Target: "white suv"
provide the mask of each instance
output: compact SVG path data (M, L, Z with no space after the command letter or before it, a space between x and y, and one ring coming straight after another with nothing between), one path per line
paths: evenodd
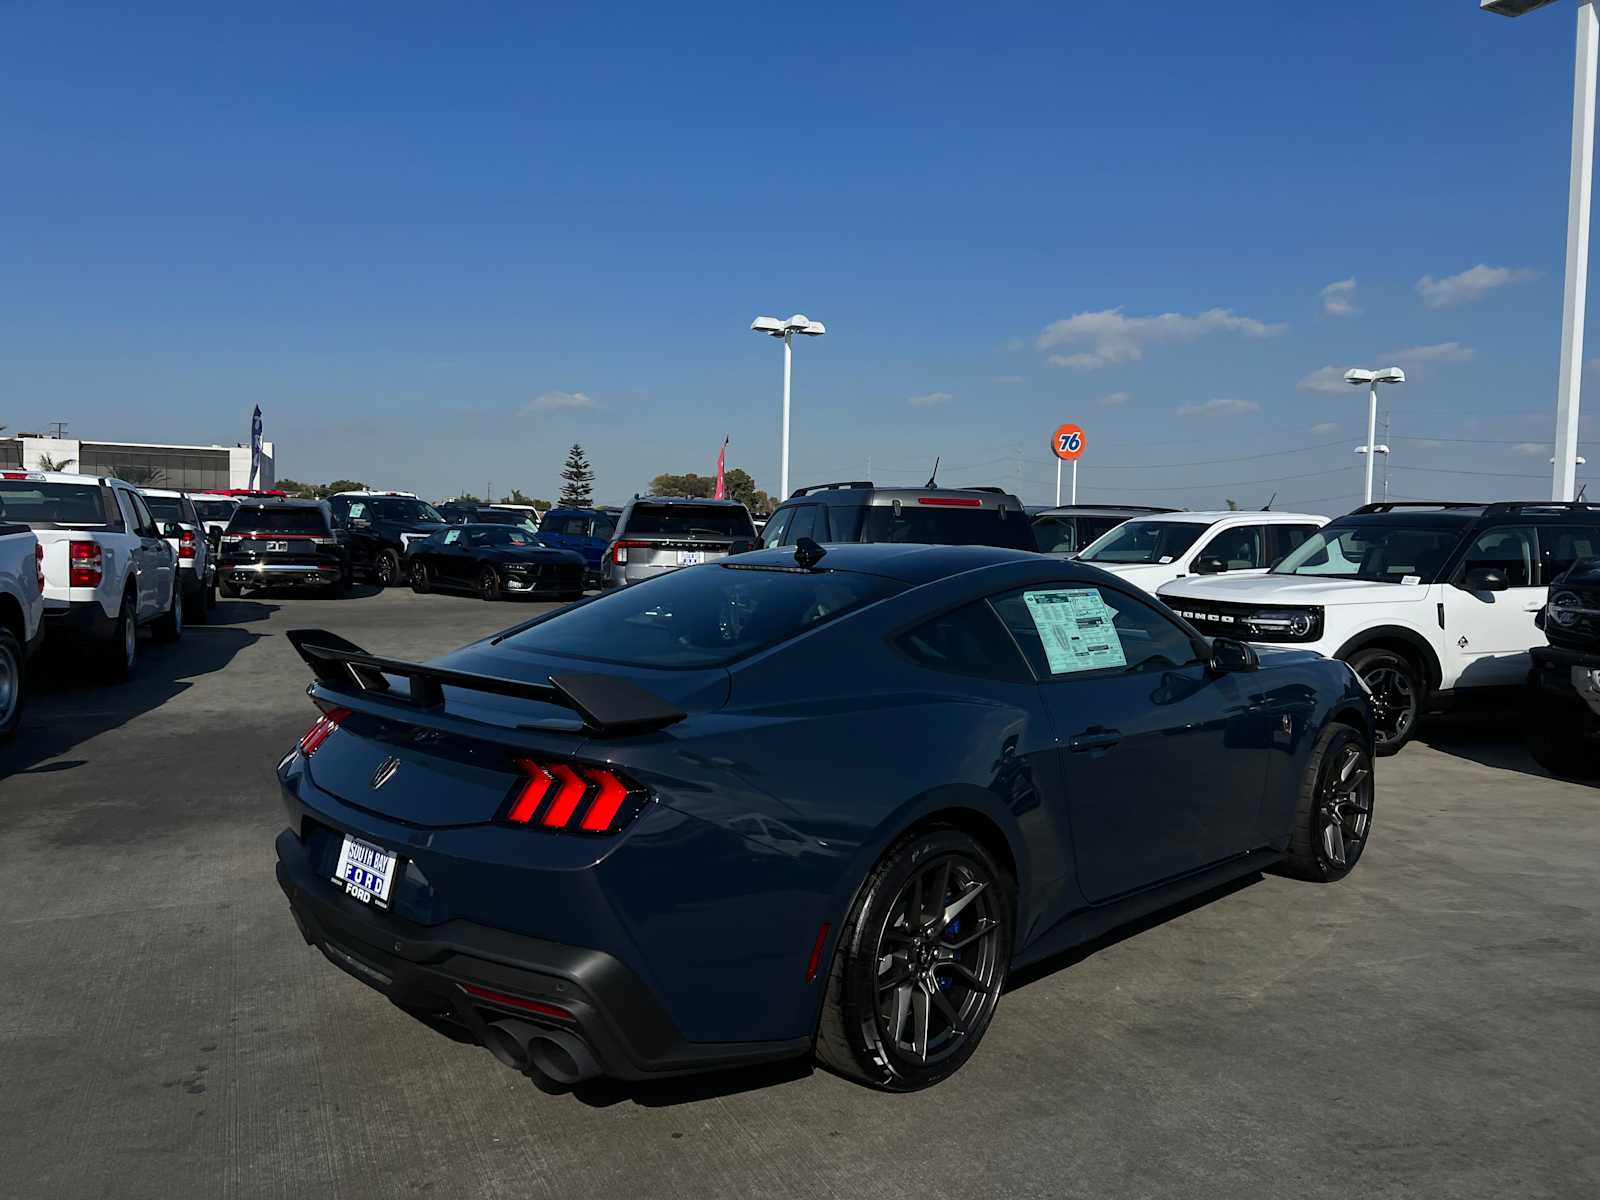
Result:
M175 641L182 635L183 615L176 554L138 490L119 479L66 473L6 471L0 477L0 495L8 520L30 526L43 550L44 612L48 640L69 640L88 646L113 680L131 676L137 657L137 627L149 624L159 640Z
M1534 621L1546 600L1548 581L1582 557L1600 554L1600 506L1546 502L1475 504L1398 502L1366 505L1326 526L1267 574L1249 578L1188 578L1161 587L1160 598L1202 632L1314 650L1348 662L1373 694L1379 753L1393 753L1411 737L1427 706L1476 689L1522 686L1530 670L1529 648L1545 642Z
M193 497L187 492L146 487L141 493L176 555L180 588L186 619L197 623L206 621L209 612L216 604L216 555L212 549L205 522L197 510Z
M1211 511L1203 512L1177 511L1128 520L1093 541L1078 556L1078 560L1099 567L1153 594L1165 583L1192 575L1258 575L1296 548L1328 521L1325 516L1280 512Z

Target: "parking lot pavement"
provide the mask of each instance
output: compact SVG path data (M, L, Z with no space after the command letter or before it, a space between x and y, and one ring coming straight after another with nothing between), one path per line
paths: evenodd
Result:
M1489 718L1443 726L1381 767L1375 831L1364 861L1346 884L1324 888L1267 876L1017 981L977 1057L955 1078L926 1094L888 1097L803 1067L555 1096L390 1006L301 943L273 878L272 840L282 823L271 767L314 715L302 693L308 674L281 635L288 628L320 624L375 651L424 657L514 621L532 607L369 590L344 601L256 598L222 603L211 626L190 628L177 648L144 643L137 680L118 689L87 686L70 663L53 663L16 742L0 755L0 1196L695 1196L1053 1197L1066 1196L1593 1196L1600 1193L1600 899L1600 790L1544 777Z

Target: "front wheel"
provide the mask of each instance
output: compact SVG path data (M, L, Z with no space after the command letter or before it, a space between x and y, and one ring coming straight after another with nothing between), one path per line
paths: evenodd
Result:
M432 586L428 568L424 562L417 561L412 564L410 572L410 582L413 591L418 594L426 594L431 590Z
M1013 941L1014 885L974 838L954 829L937 829L902 838L873 870L843 930L833 958L815 1050L819 1062L843 1075L886 1090L911 1091L929 1087L954 1073L975 1051L993 1017L1006 976Z
M8 739L14 734L20 722L25 694L26 673L25 658L21 644L9 629L0 628L0 741Z
M1373 754L1366 738L1353 727L1335 723L1323 732L1312 752L1298 795L1288 854L1282 868L1285 874L1316 882L1332 882L1343 878L1357 864L1370 834L1374 799Z
M1385 756L1394 754L1412 738L1420 715L1425 685L1417 667L1405 656L1386 649L1372 649L1356 652L1347 662L1371 692L1377 755Z
M480 574L478 585L479 596L486 601L498 601L501 597L501 583L497 572L491 567L484 567Z

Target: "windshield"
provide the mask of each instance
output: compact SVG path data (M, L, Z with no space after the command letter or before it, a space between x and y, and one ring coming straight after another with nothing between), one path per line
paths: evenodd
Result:
M153 496L146 494L144 498L147 507L158 520L165 522L188 522L190 518L185 514L182 500L178 497Z
M366 503L371 516L388 521L418 523L444 523L444 519L433 506L413 498L370 498ZM351 515L357 516L353 503Z
M1025 515L1018 511L995 508L956 508L902 503L897 508L893 505L873 505L867 508L860 541L948 545L982 545L1034 551L1037 546Z
M0 513L5 521L26 524L35 528L68 527L99 527L109 524L121 525L120 517L115 517L108 523L106 515L109 496L98 484L0 480Z
M506 527L484 528L471 528L470 537L471 544L483 546L514 546L521 547L538 545L534 538L520 528Z
M205 500L195 499L193 503L197 513L203 521L227 521L238 507L237 502L222 500Z
M524 513L509 510L479 509L472 514L472 522L483 524L496 524L517 526L532 525L533 521Z
M1126 522L1097 539L1080 554L1080 561L1113 564L1169 564L1186 552L1210 526L1197 522L1136 520Z
M606 594L586 604L560 611L506 639L509 644L526 650L611 663L668 668L692 668L724 665L903 589L903 583L881 577L833 571L799 572L717 564L683 569Z
M1407 582L1433 583L1460 538L1459 530L1372 524L1341 526L1335 523L1320 530L1287 556L1271 574L1366 580L1399 584Z
M634 505L623 536L648 535L674 535L715 537L727 539L756 537L747 509L732 506L656 505Z

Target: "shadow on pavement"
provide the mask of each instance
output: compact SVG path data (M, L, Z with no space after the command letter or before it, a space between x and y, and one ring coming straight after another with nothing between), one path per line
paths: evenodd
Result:
M264 619L273 609L263 605L228 605L249 611L232 612L219 605L207 626L189 627L176 645L157 645L147 633L140 634L139 655L133 679L121 684L102 683L94 665L68 647L45 647L30 665L30 688L20 727L10 742L0 747L0 781L18 775L63 772L84 764L85 759L52 760L99 734L121 726L154 709L192 686L191 679L224 669L241 650L263 636L232 625Z
M1523 715L1502 705L1472 704L1448 713L1429 715L1418 728L1414 740L1439 752L1497 769L1512 771L1546 779L1555 777L1534 760L1524 744ZM1406 752L1403 747L1398 756L1403 757Z

